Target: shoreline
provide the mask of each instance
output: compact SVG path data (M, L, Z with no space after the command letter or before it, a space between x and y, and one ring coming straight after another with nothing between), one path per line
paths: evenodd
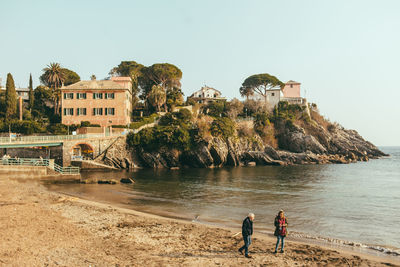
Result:
M208 266L221 265L225 266L240 265L277 265L294 266L303 265L314 266L321 265L340 266L344 265L399 266L400 262L392 259L328 248L317 245L288 240L284 254L276 255L272 254L275 239L258 233L254 234L251 249L253 260L246 259L236 251L243 243L240 235L234 236L238 229L207 225L176 219L171 219L99 202L73 197L50 191L38 182L16 180L8 177L0 177L0 221L2 225L0 232L4 240L0 245L0 265L20 265L41 266L45 265L78 266L86 265L107 266L119 264L124 265L137 266L145 264L151 266Z
M285 240L292 242L299 242L304 244L321 246L326 249L336 249L345 251L349 253L356 253L360 256L365 255L385 259L392 259L400 262L400 251L398 248L379 245L367 244L353 241L318 235L313 235L303 232L291 230L289 235ZM86 202L87 201L93 205L101 204L104 205L108 205L121 210L123 212L133 211L145 216L169 219L187 223L194 223L206 226L215 227L225 229L232 231L241 231L240 227L236 227L231 225L227 225L222 222L207 220L193 220L183 214L174 213L162 211L154 211L136 209L131 205L110 201L94 199L89 199L76 194L47 189L51 192L55 192L59 194L71 197L75 197ZM256 218L255 227L255 233L256 233L270 239L275 239L272 233L273 229L264 227L260 230L257 230L257 220Z

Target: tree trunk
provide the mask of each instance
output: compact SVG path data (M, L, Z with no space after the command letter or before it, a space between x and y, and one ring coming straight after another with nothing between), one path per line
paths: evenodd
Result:
M58 111L57 106L57 99L54 99L54 114L57 115L58 113L58 112L57 109Z

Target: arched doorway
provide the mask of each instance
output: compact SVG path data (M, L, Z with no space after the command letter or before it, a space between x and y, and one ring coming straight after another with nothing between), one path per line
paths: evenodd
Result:
M92 160L93 158L94 149L89 145L84 143L80 144L78 144L73 147L72 156L72 160Z

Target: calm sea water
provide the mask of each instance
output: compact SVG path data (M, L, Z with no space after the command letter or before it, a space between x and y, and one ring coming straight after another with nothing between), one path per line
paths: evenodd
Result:
M109 172L105 173L93 172L83 173L83 177L111 178L132 177L137 182L132 185L82 185L78 184L58 185L50 185L51 189L91 199L117 203L130 208L163 215L191 219L197 216L199 221L216 223L231 226L240 226L242 220L248 212L254 212L256 216L255 226L259 229L269 231L273 228L274 215L281 209L285 209L289 222L290 230L316 236L321 236L357 242L365 244L391 247L398 251L400 244L400 147L382 147L383 152L390 153L391 157L345 165L332 165L243 167L215 169L153 170L148 169L131 172Z

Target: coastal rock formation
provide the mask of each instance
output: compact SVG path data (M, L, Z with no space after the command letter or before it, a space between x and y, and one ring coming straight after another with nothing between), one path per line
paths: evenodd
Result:
M252 137L240 138L236 136L227 138L213 137L208 140L203 140L194 145L191 149L184 151L162 147L154 151L146 151L141 148L137 149L127 149L126 137L121 138L94 160L117 169L123 169L139 167L179 169L183 167L212 168L226 166L275 165L279 166L297 164L325 164L332 163L343 164L360 161L367 161L374 158L378 158L386 155L371 143L365 140L355 130L348 130L337 124L331 124L328 130L317 124L309 124L303 127L293 124L289 125L277 125L277 137L279 145L279 150L263 143L262 139L256 134Z
M372 158L377 158L386 155L370 142L364 140L355 130L347 130L340 126L336 125L331 127L330 132L316 125L314 131L314 135L310 133L310 129L305 129L294 124L290 127L285 127L278 137L279 141L280 149L276 149L268 145L264 145L260 137L256 135L251 138L242 138L232 137L225 139L217 137L213 137L208 142L203 141L190 150L182 152L177 150L171 151L163 149L159 151L148 152L142 151L136 151L139 160L136 164L144 167L159 168L171 168L189 166L187 167L210 168L225 166L268 165L317 164L337 163L342 164L360 161L366 161Z
M310 151L319 154L323 154L327 152L327 149L323 146L320 143L315 137L311 135L307 135L304 129L295 125L290 126L292 127L286 127L283 133L279 135L279 143L281 148L292 152L301 153L306 151Z

